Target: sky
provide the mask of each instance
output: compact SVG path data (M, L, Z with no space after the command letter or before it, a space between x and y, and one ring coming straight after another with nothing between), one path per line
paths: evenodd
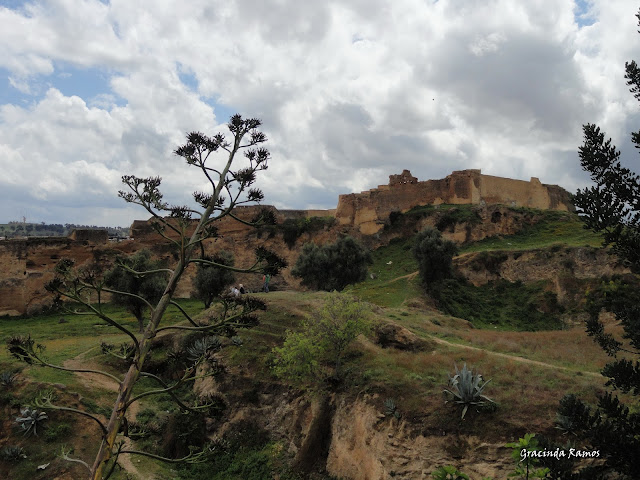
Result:
M640 106L629 92L624 77L624 62L640 58L640 36L635 15L639 5L632 0L351 0L303 2L292 0L162 0L139 2L128 0L0 0L0 223L11 221L127 226L135 219L149 218L147 212L118 198L122 175L162 176L165 199L174 204L188 203L191 191L207 189L203 177L172 153L189 132L224 133L231 114L261 118L272 158L258 182L267 203L280 208L336 208L339 194L363 191L388 182L388 176L408 169L421 180L442 178L457 169L480 169L485 174L528 180L532 176L572 191L589 184L588 175L581 170L577 153L584 123L597 123L622 151L624 165L640 172L638 155L628 138L640 126Z

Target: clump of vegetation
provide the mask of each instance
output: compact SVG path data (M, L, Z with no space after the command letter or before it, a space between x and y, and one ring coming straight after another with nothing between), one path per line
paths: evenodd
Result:
M449 278L452 274L452 257L457 254L457 248L454 242L443 239L440 231L431 227L427 227L416 235L413 251L413 255L417 261L421 280L427 287L435 282Z
M194 287L193 296L198 299L203 301L205 308L209 308L215 298L221 294L227 286L233 283L235 279L235 274L226 267L232 267L234 264L234 259L232 254L226 251L221 251L216 253L213 257L205 257L205 260L221 266L220 268L209 264L198 264L195 278L193 283Z
M302 284L317 290L334 291L342 291L347 285L361 281L366 278L368 264L372 263L370 252L352 237L347 236L339 239L335 242L319 246L313 243L305 244L291 273L296 277L302 278Z
M482 219L479 215L477 210L472 208L450 208L440 215L437 220L435 226L441 232L448 230L452 232L457 224L467 223L469 225L474 225L481 223Z
M324 217L312 216L314 217L309 217L294 219L286 219L277 227L282 230L284 241L290 249L294 246L298 238L305 233L313 233L329 228L335 224L335 217Z
M210 354L220 350L221 346L221 340L216 336L208 336L197 339L190 345L186 348L187 357L190 362L194 363Z
M166 287L166 273L158 270L162 267L159 263L151 260L151 252L147 250L141 250L131 257L118 259L116 266L105 275L104 281L112 292L114 302L123 306L134 315L138 322L139 331L142 332L144 327L144 315L150 304L158 303ZM135 272L153 272L157 273L145 275L140 275Z
M13 445L8 445L0 449L0 459L4 461L11 462L17 462L23 459L27 458L27 457L23 448L19 446Z
M474 257L470 263L470 268L475 271L485 270L495 275L499 274L500 266L509 258L507 254L501 251L483 251L474 256Z
M0 373L0 385L1 385L6 389L10 389L14 387L16 383L17 378L17 374L14 372L9 371L5 371Z
M470 406L482 406L488 404L495 404L494 401L482 394L486 386L491 380L484 382L481 374L474 374L472 370L467 368L466 362L460 371L454 364L456 373L453 377L449 376L449 388L442 390L445 395L451 396L453 402L463 407L461 417L464 418Z
M46 413L28 406L20 409L21 417L16 417L15 421L20 426L23 431L23 435L27 437L33 435L37 436L39 428L41 431L44 427L44 423L48 418Z
M431 473L434 480L469 480L469 476L459 471L455 467L448 465L450 466L446 466L440 467Z
M384 405L384 412L385 416L390 417L395 417L396 419L400 419L401 415L398 409L394 399L390 398L389 398L385 400Z
M346 350L357 336L369 332L368 308L365 304L350 296L335 292L328 295L323 307L314 312L311 319L303 323L301 332L287 331L284 346L272 349L275 355L273 370L275 374L290 381L295 384L319 386L319 382L332 378L338 380L343 378L343 361Z
M431 285L429 292L436 302L440 310L450 315L470 321L474 326L482 328L494 328L525 331L535 331L564 328L560 317L564 309L553 292L546 291L543 282L529 284L500 280L476 287L463 278L451 278Z
M550 471L547 467L538 467L540 460L535 456L528 453L541 450L535 437L535 434L527 433L523 438L519 438L518 442L509 443L504 446L512 448L512 457L516 464L515 470L512 476L527 480L532 479L545 479Z

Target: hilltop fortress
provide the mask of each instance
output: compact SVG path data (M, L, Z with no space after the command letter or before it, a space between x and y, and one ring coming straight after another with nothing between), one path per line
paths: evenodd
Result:
M443 179L437 180L418 181L408 170L404 170L400 175L390 175L390 183L364 192L340 195L335 215L339 223L356 227L361 234L368 235L376 233L382 229L385 222L393 211L405 212L416 206L446 204L464 204L483 205L502 204L511 206L568 211L574 210L568 192L559 186L542 184L537 177L532 177L530 182L486 175L482 175L481 170L469 170L455 171Z
M544 185L536 178L531 178L529 182L485 175L479 170L456 171L441 180L418 181L407 169L400 174L390 176L389 183L364 192L340 195L336 209L324 210L278 210L270 206L280 224L288 219L315 217L336 217L336 226L329 231L316 233L305 241L313 240L321 243L335 238L338 232L369 238L383 229L392 212L405 212L417 206L445 204L502 205L568 211L573 210L568 192L556 185ZM14 315L34 312L50 302L51 298L43 286L53 278L55 264L62 258L72 258L79 264L87 263L95 258L119 254L131 254L143 248L151 248L156 256L170 260L170 254L165 242L151 227L149 221L135 221L130 228L131 240L118 243L109 242L106 230L79 230L66 237L36 237L0 240L0 315ZM233 252L237 259L248 255L247 243L267 246L282 253L292 265L300 251L286 247L282 235L257 237L254 229L227 217L222 219L218 225L221 238L211 241L210 249L224 249ZM250 221L263 206L241 206L235 211L239 218ZM186 281L179 288L178 295L189 296L191 283Z

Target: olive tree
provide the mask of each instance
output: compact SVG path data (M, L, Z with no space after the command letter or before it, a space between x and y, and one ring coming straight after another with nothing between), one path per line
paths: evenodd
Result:
M181 379L172 384L143 369L154 337L164 332L179 330L211 334L254 325L257 321L251 313L266 306L256 298L244 296L230 301L219 317L204 325L191 318L173 298L179 282L187 269L197 264L240 272L277 274L286 264L277 255L261 247L255 249L255 263L243 268L227 266L205 258L203 241L216 236L216 223L225 216L244 223L251 223L237 217L233 210L237 205L263 200L263 192L253 187L258 173L265 170L270 156L268 150L260 146L267 138L259 129L261 121L257 119L245 119L235 114L227 125L231 135L229 141L222 132L210 137L198 132L189 133L185 144L177 148L174 153L185 160L188 166L198 169L208 183L208 191L192 194L197 207L167 204L160 190L161 179L157 177L141 178L131 175L121 177L126 189L118 193L126 202L141 206L152 215L152 225L157 233L172 245L177 259L172 266L143 271L135 270L131 264L122 263L121 267L138 276L166 275L166 284L159 301L153 302L138 293L116 291L106 284L103 265L97 264L77 268L72 260L62 259L56 267L56 276L47 286L48 291L82 305L73 311L78 314L96 316L128 337L131 344L130 363L125 374L120 376L97 370L71 369L48 363L42 354L42 349L29 337L13 337L8 346L12 355L31 364L78 372L90 372L106 376L120 384L107 424L90 413L52 404L50 398L39 399L42 407L72 411L91 418L98 424L102 433L98 450L92 465L80 459L73 459L87 466L92 480L101 480L110 476L120 454L135 453L160 458L148 453L128 449L119 438L122 431L127 434L125 415L133 403L151 394L170 394L183 411L196 411L209 405L190 406L179 400L174 391L186 382L192 380L199 361L205 357L206 348L196 363L187 368ZM144 322L144 330L137 334L110 316L104 308L105 293L127 295L144 303L149 313ZM181 310L187 324L163 324L163 318L169 304ZM158 383L158 388L133 396L134 385L143 377ZM170 461L195 461L203 452L180 459L160 459ZM244 151L244 160L237 158Z

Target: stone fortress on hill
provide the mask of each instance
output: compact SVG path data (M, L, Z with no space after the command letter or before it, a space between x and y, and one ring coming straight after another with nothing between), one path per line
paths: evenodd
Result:
M569 193L557 185L544 185L536 178L526 181L483 175L480 170L455 171L443 179L420 181L405 169L400 175L391 175L389 183L364 192L340 195L336 210L278 210L271 206L279 222L290 219L318 216L334 216L340 228L360 236L372 235L382 230L392 212L405 212L417 206L445 204L502 205L568 211L573 211ZM54 267L61 258L72 258L79 264L88 262L102 250L130 254L142 248L153 248L161 244L161 237L153 231L148 221L135 221L130 228L131 241L110 243L105 230L77 230L68 237L25 237L0 241L0 316L35 312L50 301L43 286L53 278ZM228 217L221 219L218 231L225 237L222 248L246 250L244 241L253 229ZM244 219L252 218L261 206L243 206L237 208L237 215Z
M469 170L455 171L443 179L437 180L418 181L407 169L398 175L390 175L390 183L364 192L340 195L335 215L339 224L355 226L363 234L368 235L376 233L383 228L384 223L393 211L405 212L416 206L446 204L470 204L475 205L494 204L550 210L573 211L569 193L559 186L542 184L535 176L529 182L481 174L481 170Z

